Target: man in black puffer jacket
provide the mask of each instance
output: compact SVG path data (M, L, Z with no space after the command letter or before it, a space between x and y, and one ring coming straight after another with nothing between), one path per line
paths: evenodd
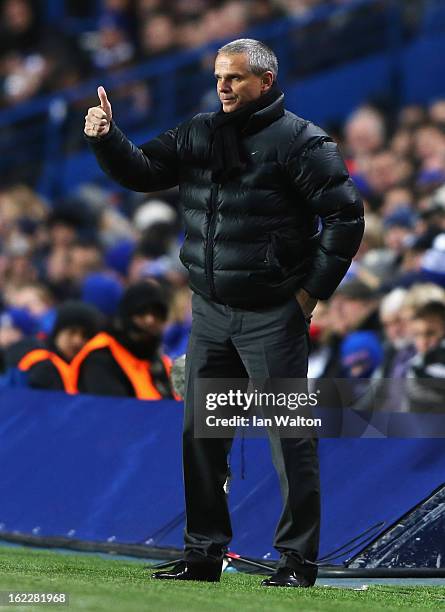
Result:
M84 131L103 170L123 186L141 192L155 191L179 185L185 221L185 238L180 258L188 270L193 297L193 323L186 363L185 417L183 451L186 504L185 560L170 571L156 573L155 578L219 581L223 554L232 536L224 485L231 439L208 439L194 437L195 412L203 407L194 405L195 381L200 378L303 378L307 377L308 321L318 299L329 299L345 274L359 246L364 228L362 203L333 141L323 130L285 110L283 97L276 84L278 66L275 54L260 41L242 39L221 47L215 60L215 75L222 108L218 113L201 114L139 147L132 144L112 121L111 105L103 88L97 89L101 105L88 110ZM320 512L317 443L313 438L289 439L270 434L273 459L279 475L284 505L273 543L282 555L276 574L262 583L266 586L311 586L316 580Z

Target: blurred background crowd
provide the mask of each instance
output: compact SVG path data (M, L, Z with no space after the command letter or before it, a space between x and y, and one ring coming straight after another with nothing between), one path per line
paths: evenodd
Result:
M351 174L365 201L366 227L362 245L345 279L330 301L318 303L311 325L310 377L389 378L442 379L445 374L445 87L442 94L425 104L397 105L394 100L364 101L343 119L324 126L340 145ZM67 302L94 306L98 317L83 343L100 331L122 323L122 301L128 288L144 280L161 289L168 309L157 314L162 352L174 360L185 352L191 321L187 274L177 258L182 239L181 213L177 190L149 195L125 192L102 180L80 182L72 192L44 193L35 179L3 179L0 190L0 367L4 382L25 352L15 351L16 345L29 349L52 341L55 352L61 351L54 343L57 319ZM303 20L301 39L308 35L303 22L306 18L312 39L315 35L311 15L333 5L344 7L355 0L246 0L240 1L166 0L104 0L100 2L64 2L64 28L36 9L37 3L26 0L5 0L1 3L0 68L0 105L7 109L43 93L73 86L89 77L180 54L218 39L239 37L253 26L268 24L284 18ZM424 388L412 386L410 407L423 396ZM86 104L75 126L80 141ZM142 94L139 103L146 109L152 102ZM410 10L422 11L422 1L414 1ZM404 402L394 399L400 410L409 409ZM379 11L388 1L372 3Z
M250 26L269 22L285 15L302 17L327 2L320 0L168 0L109 0L97 1L73 0L57 3L59 7L49 9L45 20L45 2L37 0L2 0L0 24L1 106L11 105L39 93L58 90L103 70L111 71L130 66L147 59L159 58L165 54L198 47L222 37L236 38ZM331 4L346 4L351 0L331 0ZM56 18L63 15L62 22Z

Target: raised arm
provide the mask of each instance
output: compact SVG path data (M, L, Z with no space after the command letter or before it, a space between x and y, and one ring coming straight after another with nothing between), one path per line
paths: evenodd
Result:
M314 215L320 215L322 222L322 230L318 246L313 256L310 268L301 286L314 298L327 299L332 295L346 273L360 245L364 230L363 206L361 198L351 179L335 142L315 126L307 128L314 133L299 150L292 150L288 160L288 168L293 182L304 203Z
M98 93L100 105L90 108L85 118L85 136L103 171L111 178L124 187L136 191L147 192L156 191L173 187L178 184L178 163L176 139L177 135L177 129L170 130L139 147L133 144L116 125L112 119L112 109L106 93L103 87L98 87Z

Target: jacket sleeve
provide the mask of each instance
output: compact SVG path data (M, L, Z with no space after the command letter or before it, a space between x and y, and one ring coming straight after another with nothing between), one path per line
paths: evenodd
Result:
M131 142L116 125L113 121L109 131L104 137L90 137L85 135L85 138L96 157L101 168L108 176L124 187L135 191L146 192L156 191L170 188L178 185L178 159L176 143L178 128L173 129L166 132L138 147Z
M335 143L322 131L313 126L307 130L315 134L301 147L293 146L288 159L288 169L292 181L304 206L308 207L308 215L318 215L322 223L321 234L307 273L301 285L313 297L326 300L332 295L346 273L360 245L364 233L363 202L349 175L347 169Z

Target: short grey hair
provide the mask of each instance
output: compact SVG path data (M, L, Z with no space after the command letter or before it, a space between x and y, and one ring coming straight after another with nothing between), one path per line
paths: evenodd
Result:
M229 43L218 49L218 54L235 54L246 53L248 57L250 70L254 75L261 75L267 71L271 71L275 80L278 73L278 61L276 55L270 48L260 41L253 39L238 39Z

